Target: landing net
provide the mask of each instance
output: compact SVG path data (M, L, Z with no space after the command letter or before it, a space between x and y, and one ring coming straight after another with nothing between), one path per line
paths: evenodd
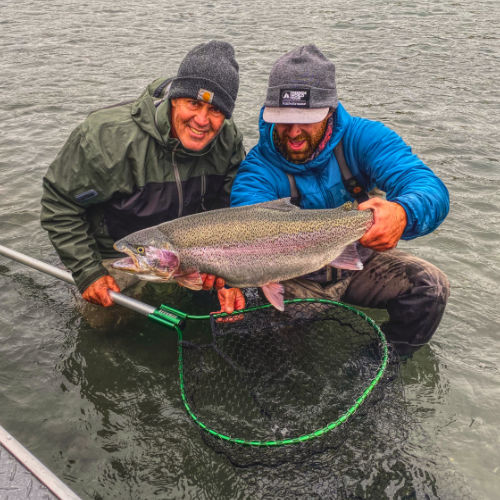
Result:
M351 418L370 395L383 376L388 363L388 347L384 334L371 318L359 310L339 302L322 299L296 299L285 301L285 312L279 312L268 304L260 304L244 310L244 320L232 323L218 323L214 319L223 315L201 316L184 315L185 319L210 319L212 327L208 333L185 340L180 326L174 326L178 335L178 366L182 401L191 419L202 429L211 436L233 444L255 447L278 447L303 443L323 436L347 422Z

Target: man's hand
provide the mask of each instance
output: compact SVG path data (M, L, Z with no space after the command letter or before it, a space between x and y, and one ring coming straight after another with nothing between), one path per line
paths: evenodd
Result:
M218 297L221 307L222 308L214 313L223 313L231 314L235 310L245 309L245 299L240 289L238 288L221 288L218 292ZM238 321L243 319L243 314L232 316L217 318L216 322L231 322Z
M114 278L109 275L105 275L95 281L82 293L82 297L89 302L106 307L114 305L114 303L109 295L108 291L111 290L116 292L120 292L120 289L114 279Z
M373 212L374 222L370 229L367 231L359 241L362 245L377 251L384 251L395 248L407 224L407 217L404 208L399 204L376 197L362 203L358 207L359 210L366 210L371 209Z
M222 289L225 285L225 281L224 279L211 274L202 273L201 275L202 283L202 289L205 290L210 290L214 287L217 291L218 290Z

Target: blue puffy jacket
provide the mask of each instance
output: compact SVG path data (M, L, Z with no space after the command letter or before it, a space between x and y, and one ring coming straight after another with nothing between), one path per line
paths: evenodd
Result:
M240 166L231 191L231 206L252 204L290 196L290 186L286 173L293 173L300 194L302 208L334 208L352 199L343 184L339 168L333 150L342 137L346 161L352 173L367 191L376 186L386 192L387 200L396 202L403 206L407 215L407 225L402 238L411 239L432 232L445 218L449 210L449 194L443 182L415 155L399 135L379 122L351 116L340 103L336 112L332 137L324 150L310 162L298 164L287 161L276 148L273 142L273 125L263 121L261 110L260 123L260 138L258 143L249 153Z

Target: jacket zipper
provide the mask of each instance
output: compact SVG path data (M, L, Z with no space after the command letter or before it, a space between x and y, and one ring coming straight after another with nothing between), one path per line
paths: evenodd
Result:
M182 187L179 170L176 164L175 159L175 152L177 148L178 145L176 144L172 152L172 161L178 194L179 201L178 216L179 217L181 217L183 212L183 192Z
M178 217L181 217L183 212L183 193L180 175L178 168L175 161L175 154L178 144L176 144L172 151L172 162L176 183L178 194L179 203L178 212ZM159 106L163 99L155 103L156 109L154 117L155 125L157 130L159 131L157 116L158 112ZM160 134L160 136L165 146L167 146L167 143Z
M203 211L206 211L207 210L204 204L205 200L206 188L206 177L204 173L201 177L201 207Z

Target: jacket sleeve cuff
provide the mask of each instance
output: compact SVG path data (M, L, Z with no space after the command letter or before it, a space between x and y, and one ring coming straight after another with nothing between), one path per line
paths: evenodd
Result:
M402 206L406 213L407 218L407 222L406 227L402 235L402 240L409 240L417 237L415 225L416 225L416 220L413 213L411 206L404 198L397 198L393 200L389 200L395 202Z
M90 272L74 273L73 276L74 280L79 291L82 293L94 282L101 277L109 274L103 265L99 265L99 267Z

